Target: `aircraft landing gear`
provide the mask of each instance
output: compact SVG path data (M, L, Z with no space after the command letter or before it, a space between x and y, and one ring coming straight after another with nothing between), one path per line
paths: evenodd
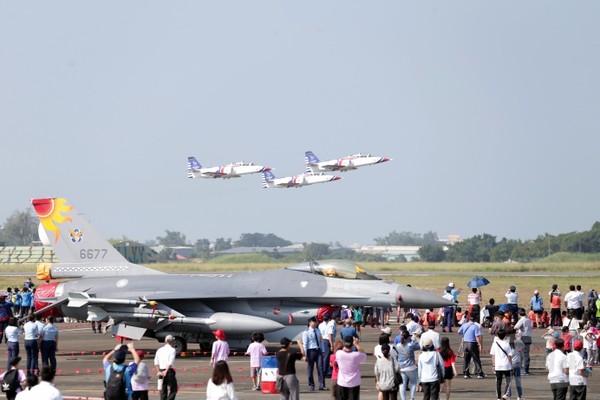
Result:
M179 336L175 336L172 345L176 352L176 355L179 355L187 350L187 343L185 339Z

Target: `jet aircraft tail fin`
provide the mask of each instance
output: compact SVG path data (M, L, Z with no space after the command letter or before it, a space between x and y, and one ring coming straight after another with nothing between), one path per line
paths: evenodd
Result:
M188 174L188 178L194 178L194 172L199 172L202 167L195 157L188 157L188 161L187 166L188 164L187 170Z
M264 188L268 188L270 183L277 178L275 176L270 170L266 171L266 170L262 172L261 171L262 177L262 187Z
M39 235L42 241L51 244L60 262L51 266L51 274L53 278L64 277L135 275L157 274L161 272L128 262L117 250L94 229L84 217L74 211L73 206L67 204L67 200L63 198L40 198L30 200L40 221ZM41 264L37 267L49 268L47 264Z
M311 151L306 151L305 154L305 165L306 169L305 169L307 173L314 173L313 168L312 170L311 166L320 162L319 158Z

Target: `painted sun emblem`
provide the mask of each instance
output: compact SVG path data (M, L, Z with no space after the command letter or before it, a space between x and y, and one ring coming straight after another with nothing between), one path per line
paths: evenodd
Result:
M83 237L84 233L77 228L76 228L72 230L69 230L69 234L72 242L77 243L81 242Z
M57 225L59 225L65 222L72 222L71 218L63 215L71 211L73 207L66 204L67 200L63 198L48 198L44 199L36 199L32 200L32 204L45 230L54 233L54 244L58 241L60 230Z

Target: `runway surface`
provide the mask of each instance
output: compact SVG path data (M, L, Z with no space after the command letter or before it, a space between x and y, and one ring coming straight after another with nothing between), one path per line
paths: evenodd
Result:
M58 357L58 369L55 384L66 398L83 399L92 399L101 398L103 389L102 359L103 353L111 350L118 342L109 334L93 333L89 324L59 324L60 334ZM206 384L211 374L209 363L210 355L199 350L197 345L191 344L185 357L179 357L176 361L177 376L180 388L176 399L204 399ZM548 399L552 398L544 366L545 358L544 341L540 338L544 330L536 330L532 350L531 375L522 378L525 399ZM488 377L482 380L474 379L464 380L461 375L452 381L452 399L460 400L485 399L495 399L495 380L492 374L490 354L484 354L483 359L484 370ZM239 399L278 399L278 395L264 394L251 390L252 384L249 375L249 358L243 356L243 352L234 352L230 357L229 362ZM371 355L362 367L361 399L377 399L375 387L373 369L375 358ZM301 386L301 399L329 399L329 392L308 391L305 362L297 362L296 366ZM379 328L363 327L362 343L367 352L371 353L380 333ZM135 343L136 347L145 351L147 364L152 366L155 350L162 345L150 338ZM588 382L588 400L600 399L600 379L593 376ZM454 350L458 350L460 338L457 333L441 333L449 336ZM488 353L492 337L486 332L484 336L484 353ZM6 366L6 352L2 352L0 359L0 366ZM459 357L457 361L457 371L461 374L463 359ZM150 399L159 399L158 391L151 390ZM395 336L398 330L398 324L392 323L392 330ZM21 357L26 358L22 342L21 343ZM156 382L153 376L151 387L155 388ZM268 346L269 350L273 351L278 347ZM417 393L416 399L422 398L422 393ZM441 393L441 399L445 399L445 395Z

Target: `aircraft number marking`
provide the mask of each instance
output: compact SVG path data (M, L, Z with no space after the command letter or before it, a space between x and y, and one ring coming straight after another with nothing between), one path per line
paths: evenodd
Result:
M104 259L107 253L107 249L81 249L80 252L80 258L83 259Z

